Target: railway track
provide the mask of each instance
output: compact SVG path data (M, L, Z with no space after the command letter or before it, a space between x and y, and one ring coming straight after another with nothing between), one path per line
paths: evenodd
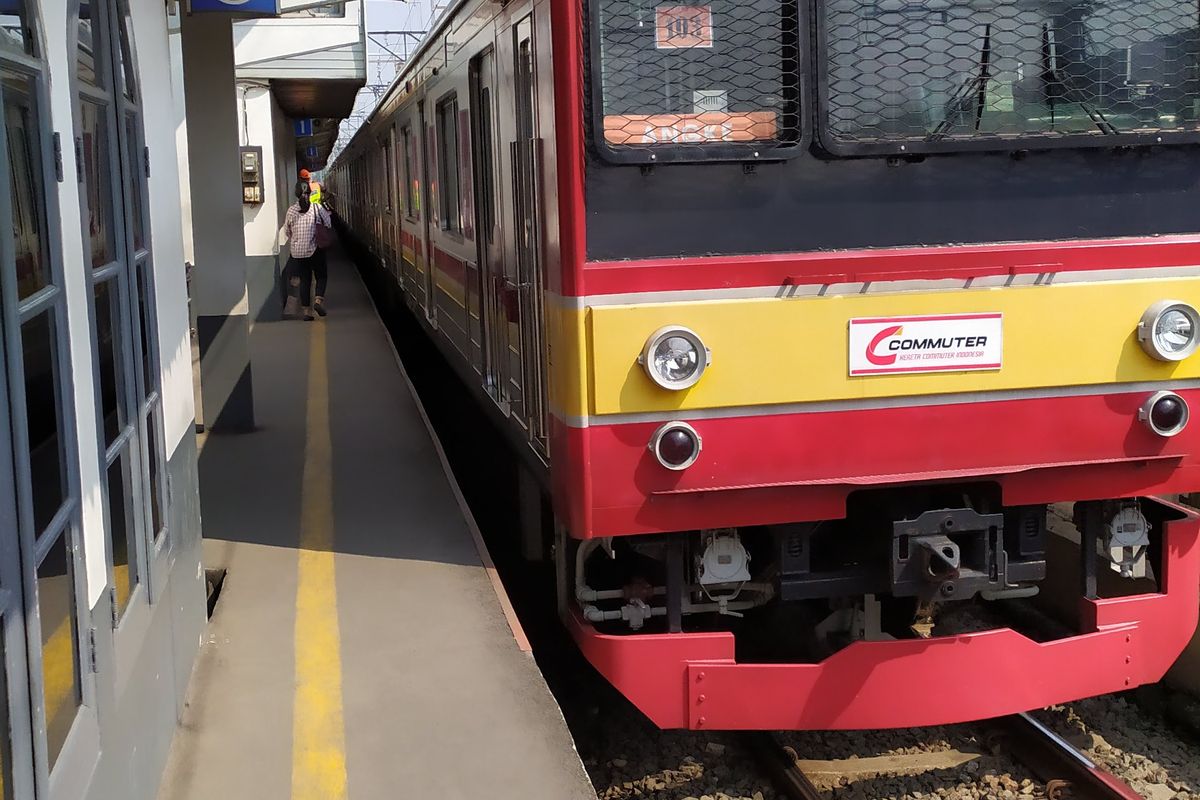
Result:
M1046 782L1046 795L1053 800L1070 797L1079 800L1141 800L1142 796L1117 777L1102 769L1093 761L1054 732L1028 714L1020 714L994 721L1003 739L1001 743L1013 756Z
M1000 748L1045 783L1044 796L1052 800L1142 800L1142 796L1121 780L1103 769L1064 739L1028 714L1019 714L982 723L987 729L985 739ZM829 794L819 788L790 748L783 745L770 733L756 732L743 735L747 749L756 755L781 794L791 800L824 800ZM847 759L843 761L820 762L823 777L827 778L841 764L856 773L904 768L906 759L893 757L889 759ZM952 751L933 761L925 760L926 768L933 769L949 765L964 754ZM915 761L907 759L910 768Z

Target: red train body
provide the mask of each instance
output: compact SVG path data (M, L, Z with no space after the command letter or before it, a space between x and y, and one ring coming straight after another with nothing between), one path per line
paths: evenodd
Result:
M503 4L465 0L449 10L331 170L336 210L388 273L435 340L541 474L559 526L554 542L531 546L558 561L561 615L589 661L660 726L699 728L857 728L935 724L993 716L1158 681L1194 632L1200 602L1199 518L1183 507L1152 497L1200 490L1200 429L1187 423L1200 395L1200 237L1195 234L1200 55L1193 3L1152 0L1135 20L1109 3L914 4L890 11L841 0L666 2L547 0Z

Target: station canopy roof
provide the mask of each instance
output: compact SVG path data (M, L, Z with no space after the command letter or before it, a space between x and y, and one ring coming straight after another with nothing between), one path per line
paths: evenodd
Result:
M317 147L317 157L303 159L310 170L322 169L327 162L337 137L339 124L351 114L357 93L366 82L355 79L329 79L290 78L270 80L271 90L284 114L292 119L313 119L313 135L297 143L303 149L312 146Z

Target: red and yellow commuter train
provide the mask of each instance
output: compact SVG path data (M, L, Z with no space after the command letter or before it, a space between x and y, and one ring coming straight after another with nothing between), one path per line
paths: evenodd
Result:
M1158 681L1194 632L1200 600L1200 523L1194 513L1157 497L1200 490L1200 424L1189 424L1191 404L1200 404L1200 10L1196 0L518 0L459 0L448 9L328 173L334 206L352 236L390 276L431 337L540 469L555 513L560 613L589 662L659 726L696 729L873 728L943 723L1000 715ZM1075 610L1048 626L1045 596L1066 586Z

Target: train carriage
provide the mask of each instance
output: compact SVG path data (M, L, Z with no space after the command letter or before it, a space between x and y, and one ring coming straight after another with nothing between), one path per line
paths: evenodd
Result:
M661 0L543 0L502 3L466 0L452 5L332 168L328 183L340 218L383 267L437 343L543 473L556 518L561 615L588 659L659 726L690 728L869 728L944 723L998 715L1158 681L1194 632L1200 602L1196 514L1156 497L1200 490L1200 426L1190 423L1190 405L1200 402L1200 217L1200 7L1195 0ZM1067 627L1044 626L1043 588L1070 584L1075 598Z

